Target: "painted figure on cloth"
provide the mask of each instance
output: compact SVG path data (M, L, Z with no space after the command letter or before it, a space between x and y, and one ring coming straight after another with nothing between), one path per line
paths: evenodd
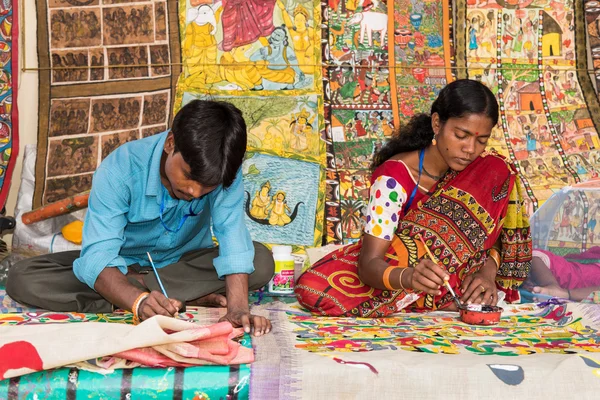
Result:
M316 115L310 116L309 112L303 108L300 113L292 116L292 121L290 124L292 136L290 143L290 145L294 150L301 151L308 149L309 145L308 141L311 139L313 132L313 128L310 122L315 119Z
M291 222L291 218L286 214L291 212L291 210L287 204L285 192L278 191L275 195L269 206L267 207L267 211L269 214L269 223L272 225L284 226Z
M293 49L289 45L287 33L284 27L276 27L268 40L268 44L258 50L250 56L250 60L256 63L256 67L262 78L281 85L283 89L292 89L296 87L302 87L305 83L305 75L298 66L298 61ZM259 85L256 90L262 90L264 85Z
M277 190L274 196L270 196L271 185L269 180L261 185L260 190L256 192L254 198L251 198L250 192L246 191L246 215L253 221L263 225L278 227L282 227L287 225L294 221L298 215L299 208L304 202L299 202L294 206L293 210L288 206L286 198L286 192L282 190Z
M217 58L217 43L215 37L218 15L222 9L219 7L216 14L211 6L207 5L202 5L197 8L188 10L188 24L185 31L185 38L181 48L184 55L184 69L189 81L193 80L205 84L210 84L218 82L222 80L219 72L219 68L216 64Z
M406 308L419 312L438 309L457 310L452 297L445 285L450 285L464 303L496 305L499 290L505 292L507 302L520 300L518 288L528 275L531 259L531 241L528 222L520 192L520 181L513 165L500 155L485 151L492 129L498 123L499 109L495 96L486 86L475 80L457 80L443 88L432 105L430 114L418 114L378 151L374 159L369 198L363 235L358 243L343 247L319 260L299 278L294 291L299 302L313 313L330 316L383 317Z
M278 0L277 5L282 11L284 22L290 33L293 48L301 70L306 74L312 74L314 71L314 51L313 40L315 32L313 27L310 26L309 22L310 16L307 10L301 4L295 7L291 16L286 9L282 1Z
M250 49L251 45L242 45L222 54L220 61L220 70L222 78L234 85L239 89L244 90L257 90L262 81L262 78L256 66L252 64L246 54L246 52Z
M250 210L250 213L253 217L261 219L266 219L268 215L267 211L267 207L271 204L271 198L272 198L269 194L271 187L270 182L268 181L262 185L260 190L256 192L255 196L252 202L252 206Z
M233 48L254 43L261 38L265 38L271 34L274 30L273 21L273 13L276 0L223 0L223 10L222 17L223 35L222 50L226 52L231 51Z
M478 17L474 17L468 20L469 25L468 29L469 47L469 55L477 57L477 51L479 46L478 44L478 40L477 33L478 35L478 30L482 28L482 26L480 26L480 22Z
M270 331L271 326L267 318L250 314L247 291L262 288L273 276L274 261L267 247L252 241L244 218L242 163L246 152L247 130L241 111L228 102L193 100L180 109L168 131L123 144L110 153L95 171L84 227L81 251L60 252L24 260L11 266L6 287L7 293L18 302L48 310L70 312L109 313L118 308L132 311L136 323L159 315L174 317L185 305L227 307L222 319L258 336ZM91 144L70 142L70 146L87 149ZM160 279L150 272L155 267L160 271ZM217 248L213 243L213 233L219 244ZM97 139L98 135L83 138Z

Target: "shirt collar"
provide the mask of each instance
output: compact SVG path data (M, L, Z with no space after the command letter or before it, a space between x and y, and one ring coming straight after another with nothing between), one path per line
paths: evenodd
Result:
M157 135L162 136L156 143L151 155L145 195L156 197L157 204L160 204L164 190L166 190L163 185L161 180L160 173L161 158L164 150L164 146L169 130Z

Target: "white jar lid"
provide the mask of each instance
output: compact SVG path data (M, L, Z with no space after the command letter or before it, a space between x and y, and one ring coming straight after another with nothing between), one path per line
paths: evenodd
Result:
M282 255L291 254L292 252L292 246L286 245L277 245L272 247L272 251L274 254L278 254Z

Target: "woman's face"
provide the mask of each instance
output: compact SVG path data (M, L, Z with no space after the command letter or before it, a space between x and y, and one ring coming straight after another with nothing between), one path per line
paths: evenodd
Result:
M469 114L460 118L451 118L442 125L437 113L434 113L432 119L433 129L437 136L437 146L441 155L448 167L456 171L462 171L484 151L487 145L493 127L492 122L486 115L478 114Z

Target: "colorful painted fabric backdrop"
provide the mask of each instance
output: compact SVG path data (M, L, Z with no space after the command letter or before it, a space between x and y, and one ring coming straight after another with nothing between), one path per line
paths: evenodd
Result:
M193 1L179 2L181 50L183 70L178 83L175 110L195 98L208 98L231 102L242 110L248 129L248 152L243 167L246 191L245 206L247 224L254 240L272 244L320 245L323 233L324 181L324 142L321 138L324 127L322 86L320 62L320 3L314 0Z
M501 126L495 132L491 145L509 156L516 164L526 188L530 209L537 209L556 189L598 176L598 116L599 106L586 65L587 57L585 13L582 2L551 2L535 0L522 2L500 1L496 4L466 4L465 29L458 32L462 40L457 43L457 51L464 55L458 60L457 67L467 66L466 77L483 80L496 94L501 106Z
M372 156L392 134L395 128L417 113L427 111L431 103L444 85L453 79L451 70L453 49L450 40L450 2L438 1L335 1L323 2L323 44L325 109L327 131L327 201L326 212L327 242L349 242L357 240L362 232L363 212L368 196L370 172L369 168Z
M19 29L18 1L5 0L0 3L0 210L4 207L11 184L11 179L19 148L18 139L18 122L17 93L19 49L18 45Z
M599 104L591 70L600 68L598 21L600 9L595 1L503 0L327 0L233 0L137 1L131 4L105 0L54 0L37 3L40 23L40 66L53 68L40 74L40 124L35 206L89 189L91 175L100 161L119 144L165 129L173 113L193 98L210 98L231 101L243 111L249 129L248 156L243 166L247 192L245 202L247 222L254 239L265 242L304 245L353 242L360 237L369 184L371 157L400 125L419 112L427 111L440 89L450 80L467 77L485 82L497 96L501 106L501 118L490 145L512 159L523 176L528 210L535 211L558 188L599 176L598 129ZM587 48L594 63L588 65Z

